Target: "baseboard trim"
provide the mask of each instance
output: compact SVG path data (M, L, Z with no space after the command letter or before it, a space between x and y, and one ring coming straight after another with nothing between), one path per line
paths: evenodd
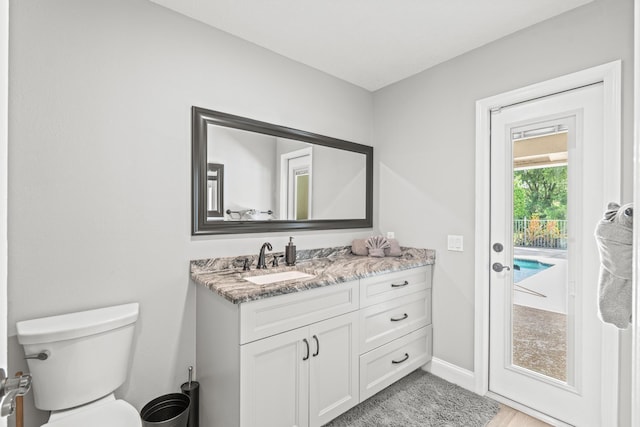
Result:
M440 359L433 357L430 364L425 367L430 373L443 379L473 392L476 392L475 376L474 372L468 370Z

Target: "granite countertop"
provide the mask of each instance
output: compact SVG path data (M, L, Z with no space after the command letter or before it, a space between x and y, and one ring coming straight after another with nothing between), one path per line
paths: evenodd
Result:
M191 278L199 285L204 286L235 304L336 284L386 273L435 264L435 250L402 247L402 256L378 258L352 255L350 246L329 248L298 251L296 266L269 267L265 270L255 269L257 255L223 258L207 259L191 261ZM307 279L295 279L257 286L243 278L293 270L302 272L315 276ZM242 265L246 257L252 262L252 270L243 272ZM282 255L282 252L267 253L267 262L269 266L274 255Z

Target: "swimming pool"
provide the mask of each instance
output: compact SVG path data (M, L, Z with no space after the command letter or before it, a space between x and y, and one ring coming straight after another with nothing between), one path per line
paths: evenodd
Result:
M520 269L514 268L514 277L514 283L517 283L540 272L553 266L553 264L544 263L534 260L515 258L514 261L514 266L518 266Z

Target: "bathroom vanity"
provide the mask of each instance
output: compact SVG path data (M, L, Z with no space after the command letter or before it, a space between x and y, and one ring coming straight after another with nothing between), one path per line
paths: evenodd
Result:
M405 248L401 257L370 258L351 255L349 247L299 251L298 265L246 271L241 268L245 257L192 261L191 276L197 286L197 374L201 387L200 404L201 424L214 427L321 426L431 360L431 277L435 254L432 250Z

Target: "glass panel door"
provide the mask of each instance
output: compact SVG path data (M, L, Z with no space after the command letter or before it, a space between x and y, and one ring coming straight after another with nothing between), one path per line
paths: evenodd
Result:
M569 158L568 153L569 127L561 122L554 122L513 129L511 135L513 159L513 254L512 335L511 358L514 366L567 383L567 353L568 273L567 264L568 236L567 231Z

